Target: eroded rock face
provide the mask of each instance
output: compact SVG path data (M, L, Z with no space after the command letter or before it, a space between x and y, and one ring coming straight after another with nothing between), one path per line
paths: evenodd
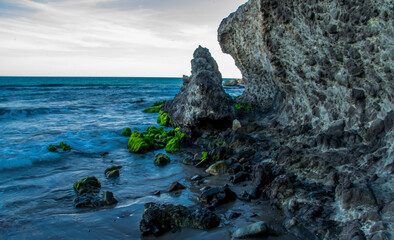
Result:
M366 223L379 221L380 217L388 218L392 215L378 209L390 209L393 193L392 188L394 181L392 177L394 170L394 80L394 52L393 9L392 2L383 0L373 1L326 1L250 0L221 22L218 32L218 39L223 51L233 57L243 76L245 91L237 101L244 105L254 106L267 112L258 116L262 119L241 119L244 126L257 123L255 142L248 142L246 137L240 137L242 133L250 133L246 127L237 130L237 134L226 140L233 149L252 144L262 152L262 159L270 163L269 168L258 166L253 173L253 185L264 190L264 186L270 186L270 191L264 193L291 218L294 214L303 220L306 229L319 237L326 235L329 224L324 219L334 219L333 224L349 236L338 239L375 238ZM357 223L354 231L346 230L352 220ZM280 167L282 173L270 175L276 167ZM333 233L328 239L337 239L340 233ZM263 139L270 140L270 145L265 148ZM361 221L357 216L363 216Z
M222 77L216 62L212 57L208 49L200 46L195 50L192 62L192 74L188 83L185 83L184 86L172 101L168 101L162 108L163 112L166 112L174 125L182 127L182 131L189 135L198 136L201 132L216 129L225 129L230 126L235 115L235 110L232 99L224 90L222 86Z
M227 18L223 20L218 31L218 38L223 52L231 54L242 73L246 89L239 101L247 105L259 106L260 108L277 110L278 121L287 125L300 125L311 124L314 130L318 131L328 129L331 124L338 120L345 120L345 130L354 129L361 137L371 131L383 135L389 130L392 138L392 128L384 127L383 121L394 106L394 80L394 46L392 3L388 1L326 1L250 0Z

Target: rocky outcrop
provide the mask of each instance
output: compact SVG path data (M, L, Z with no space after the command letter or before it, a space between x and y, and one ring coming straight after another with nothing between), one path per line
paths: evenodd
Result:
M371 1L358 0L353 1L250 0L221 22L218 32L218 39L223 51L231 55L243 76L245 91L237 100L240 104L254 107L263 113L257 117L239 118L242 128L225 139L235 152L242 152L242 147L252 145L256 153L252 158L258 163L253 172L252 184L259 189L291 219L287 228L299 233L308 228L318 238L335 239L342 235L332 232L332 236L327 235L329 226L341 229L352 238L357 235L371 239L377 237L372 234L371 222L377 224L385 215L378 209L389 209L393 197L394 147L394 62L393 3L385 0ZM234 137L253 133L253 143L241 137L236 142ZM393 233L393 224L389 224L387 234ZM329 223L323 219L334 219ZM298 224L301 219L305 225Z
M266 110L273 109L277 111L277 120L286 125L299 126L309 124L316 130L328 129L335 120L345 120L345 130L356 130L361 136L390 131L392 125L383 128L383 122L394 108L394 85L392 80L394 76L393 51L393 13L392 1L292 1L250 0L222 22L218 31L218 39L223 51L232 56L243 75L245 90L241 98L237 100L244 104L258 106Z
M235 115L235 109L231 98L224 90L222 86L222 77L216 62L212 57L208 49L200 46L194 51L192 63L192 74L188 80L190 82L185 82L182 88L172 101L168 101L162 108L162 112L166 112L174 125L182 127L182 132L184 132L189 136L199 136L202 132L217 129L225 129L230 126Z

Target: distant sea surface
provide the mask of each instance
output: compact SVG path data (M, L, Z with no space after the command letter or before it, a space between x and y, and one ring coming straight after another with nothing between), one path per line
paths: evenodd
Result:
M174 181L182 181L195 170L176 162L184 158L184 154L171 154L172 164L162 168L154 167L153 162L154 156L164 150L139 155L127 152L127 137L122 137L121 132L126 127L142 131L149 126L159 126L156 122L157 114L142 113L142 110L152 105L155 101L172 99L179 91L182 86L182 78L53 77L0 77L0 239L124 239L140 239L138 225L143 209L143 204L150 201L180 203L186 205L192 204L197 195L187 190L180 197L164 194L158 197L151 194L156 190L165 189ZM72 203L75 194L72 187L73 183L87 176L97 176L102 184L102 189L112 191L120 203L112 207L96 209L75 209ZM104 170L113 165L123 165L120 178L113 180L105 178ZM70 152L49 152L46 147L51 144L59 144L62 140L73 148ZM238 89L228 89L231 96L239 95L242 91ZM100 156L104 152L110 152L105 156Z

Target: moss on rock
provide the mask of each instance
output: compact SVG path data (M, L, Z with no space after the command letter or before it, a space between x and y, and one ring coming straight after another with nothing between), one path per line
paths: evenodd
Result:
M67 144L63 142L60 142L60 147L61 147L63 151L68 151L72 149L72 147Z
M92 177L86 177L78 181L73 184L74 189L78 195L81 195L87 193L97 193L100 191L101 185L100 181L94 176L90 176Z
M165 154L160 153L156 155L154 162L155 165L160 166L164 166L168 164L169 162L170 164L170 157Z
M171 126L172 124L172 123L167 113L163 113L161 110L159 113L159 118L158 116L157 123L158 123L163 126Z
M169 153L176 152L180 151L180 139L176 137L172 138L167 144L165 150Z
M50 144L47 148L48 151L53 152L57 152L57 148L60 146L56 146L51 144L51 146Z
M122 133L121 135L126 137L130 137L132 133L131 129L127 127L126 127Z
M148 138L141 137L141 135L138 131L134 131L132 135L131 135L127 145L130 152L135 153L144 153L148 151L151 146L149 140L147 143L146 139Z

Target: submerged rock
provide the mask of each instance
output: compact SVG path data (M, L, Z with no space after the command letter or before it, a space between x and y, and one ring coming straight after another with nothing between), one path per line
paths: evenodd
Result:
M170 160L169 156L168 156L164 154L160 153L156 155L154 162L155 165L160 166L164 166L168 164L169 162L170 164Z
M73 199L73 203L76 208L87 207L96 207L114 204L118 202L114 197L112 192L107 191L102 194L102 196L98 196L101 188L101 184L96 177L92 176L93 177L88 177L84 178L79 181L75 182L73 186L76 193L77 193L77 197Z
M238 228L233 234L232 237L235 238L243 238L260 237L268 234L268 228L267 224L263 221L261 221L242 227Z
M119 177L120 173L119 169L123 167L121 166L111 166L111 167L106 169L104 173L108 178L115 178Z
M220 218L216 214L212 212L207 209L195 207L187 207L180 205L165 204L147 203L145 205L145 209L142 218L140 222L140 230L143 235L154 235L158 236L173 229L173 228L182 227L201 229L209 229L218 226L220 222Z
M189 129L183 131L189 135L198 136L201 132L208 131L215 129L225 129L230 126L235 115L235 109L231 98L224 90L222 86L222 78L218 68L217 64L210 54L209 50L200 46L194 53L192 63L192 74L190 78L190 82L184 86L172 101L168 101L163 107L163 112L167 113L174 125L182 127L182 129Z

